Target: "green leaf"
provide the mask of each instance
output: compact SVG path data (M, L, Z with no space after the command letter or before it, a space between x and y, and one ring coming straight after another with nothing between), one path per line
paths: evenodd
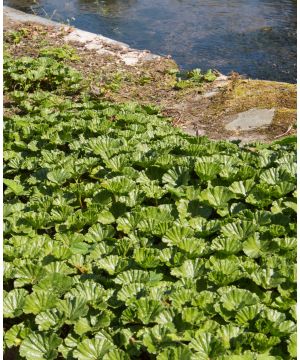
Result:
M58 310L63 312L68 322L72 323L77 320L78 320L78 318L86 316L86 315L88 311L88 307L86 304L86 299L81 296L81 297L72 298L68 298L65 300L60 300L57 305Z
M214 350L214 345L215 341L213 336L212 335L212 334L199 331L198 330L195 336L191 341L189 347L190 347L197 352L196 353L197 359L202 360L209 360Z
M202 191L199 197L200 201L204 201L206 202L210 205L214 207L221 208L226 206L230 200L236 198L235 194L226 187L221 186L217 186L215 187L206 189Z
M280 284L284 282L285 280L279 272L271 268L266 268L268 269L260 269L255 272L251 274L251 278L257 285L261 286L266 289L270 289L276 287Z
M106 257L97 261L96 264L100 269L103 269L109 273L107 274L113 275L118 273L125 269L127 267L128 263L125 259L123 260L120 256L116 255L110 255Z
M135 305L137 313L137 318L144 324L148 324L155 321L156 318L163 309L163 308L160 302L155 300L151 300L144 298L140 298L142 299L136 300Z
M20 316L23 312L24 302L25 304L26 296L28 295L28 291L24 289L13 289L8 293L4 295L3 304L3 314L5 318L12 318Z
M196 278L200 276L202 272L203 268L202 270L203 262L199 259L195 259L197 260L185 260L181 266L177 268L173 268L171 271L171 274L179 278Z
M115 349L110 351L104 355L103 360L130 360L129 354L128 356L124 351L117 349Z
M111 212L106 210L104 210L99 214L98 219L98 221L103 224L110 224L114 222L115 222L115 218Z
M71 277L58 273L51 273L39 281L37 285L34 285L33 290L38 291L47 291L51 293L54 293L60 296L61 295L68 291L71 287L73 283Z
M43 360L41 359L49 360L53 360L57 358L58 354L57 347L61 344L62 340L55 334L50 334L50 335L43 333L32 333L27 336L22 343L20 347L20 355L29 360Z
M261 173L260 177L261 181L265 182L270 185L276 185L279 183L284 181L285 180L289 180L289 175L284 171L278 168L270 168Z
M23 194L24 192L24 188L21 184L16 181L9 179L3 179L3 183L16 195L18 196Z
M35 319L36 324L38 324L39 331L43 331L58 329L64 324L65 319L62 313L56 309L55 308L53 309L47 310L38 314Z
M110 191L115 194L127 194L134 189L136 185L134 181L131 180L124 176L118 176L111 179L108 179L103 182L102 183L102 187Z
M246 306L237 311L236 318L236 319L239 324L244 325L246 324L260 314L262 308L263 307L258 304L254 305Z
M5 344L8 348L17 347L21 344L24 339L31 333L31 329L30 328L25 326L24 322L21 322L23 323L13 325L10 329L6 331L4 336Z
M208 275L208 279L214 283L218 285L227 285L234 282L240 278L241 274L239 267L239 263L236 257L232 256L228 256L230 257L223 259L219 259L212 256L206 264L206 268L211 270Z
M109 341L105 339L101 339L96 338L92 339L86 339L79 343L76 349L75 351L74 349L73 355L76 359L83 360L103 360L105 355L114 348L114 344Z
M183 185L187 185L190 178L189 170L181 166L175 166L175 168L174 169L170 169L168 172L163 175L162 179L163 183L165 183L175 187Z
M47 177L50 181L58 185L61 185L65 183L67 179L71 178L71 174L64 169L57 169L49 172L48 171Z
M156 354L158 353L160 348L170 343L170 339L169 337L171 334L175 329L173 324L167 324L163 325L156 325L150 328L146 328L143 332L143 338L142 342L145 347L146 347L148 352L152 354Z
M24 313L28 313L37 314L50 308L53 308L56 304L58 299L55 294L51 293L47 291L36 291L27 296L24 306Z
M241 251L242 247L242 243L234 238L234 237L231 238L227 237L225 238L220 236L220 237L215 238L212 242L211 248L214 250L218 251L225 254L235 254Z
M293 333L290 337L288 341L288 351L291 357L296 358L297 356L297 337L296 333Z
M184 345L179 345L181 346L173 347L168 347L161 352L157 357L157 360L191 360L192 353L188 347Z
M218 328L217 334L221 340L222 344L223 344L224 348L229 349L231 348L231 345L232 341L236 339L243 331L242 329L238 327L231 324L228 325L222 325L219 330Z
M219 173L221 169L220 165L215 163L207 162L200 161L198 160L195 165L195 171L199 178L203 181L214 180L212 179L216 178Z
M221 231L223 235L233 239L239 240L243 240L246 239L253 234L256 229L256 227L252 222L246 221L241 221L233 223L229 223L221 227Z
M243 250L246 255L252 258L257 258L261 256L262 256L263 252L263 245L262 245L258 234L254 234L256 235L249 237L247 241L244 242L243 246Z
M247 179L249 180L239 181L234 182L230 185L229 190L230 190L234 193L241 196L247 196L248 192L251 190L255 183L253 179Z
M18 267L17 268L15 272L15 278L16 278L15 282L15 286L22 286L25 284L35 284L38 280L42 278L45 273L45 271L43 267L42 266L29 263L24 264Z
M171 245L177 245L183 241L181 240L183 240L192 236L193 235L193 231L189 228L176 225L174 226L166 232L165 236L162 239L162 241L167 243Z
M161 263L159 257L160 253L158 249L139 248L134 251L134 258L137 263L144 269L152 268L156 268Z
M221 296L220 300L225 308L230 311L236 311L241 309L246 306L253 305L259 303L259 299L257 295L256 294L244 289L240 289L232 287L233 288L229 288L227 292L226 292Z
M213 82L217 77L212 71L210 68L204 75L204 80L208 82Z
M88 232L85 236L85 241L89 242L90 243L97 243L107 238L113 237L115 233L115 231L113 227L109 226L104 227L99 224L94 224L93 226L89 228Z
M65 296L65 298L81 298L81 297L85 299L85 301L90 303L94 306L100 305L102 302L106 302L111 297L113 290L111 289L105 290L103 286L91 279L83 282L78 283L75 287L70 290Z
M152 283L154 284L158 282L162 279L162 274L153 272L149 272L140 270L127 270L125 271L124 271L116 277L114 281L116 284L120 284L122 285L132 283L148 283Z

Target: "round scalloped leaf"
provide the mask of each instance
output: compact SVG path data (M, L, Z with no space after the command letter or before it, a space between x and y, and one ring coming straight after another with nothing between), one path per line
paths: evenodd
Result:
M66 318L68 323L72 323L82 317L86 316L86 315L88 311L88 307L86 303L86 299L82 296L80 297L72 298L68 298L64 300L59 300L57 307L59 310L63 312Z
M106 301L110 298L112 290L113 289L105 290L101 284L97 283L92 280L86 280L85 282L81 282L79 283L66 294L65 293L65 298L72 298L83 297L87 302L96 303Z
M193 233L193 232L190 228L177 225L174 225L172 228L167 231L165 235L162 239L162 241L167 243L170 245L175 245L179 244L182 240L183 239L187 238L192 237Z
M128 356L124 351L117 349L115 349L110 351L104 355L103 360L130 360L129 354Z
M124 284L120 290L118 292L117 296L118 300L123 301L127 304L132 302L136 300L136 296L139 292L143 290L145 286L144 284L136 283L131 283L127 284Z
M20 324L13 325L10 329L6 331L4 336L5 344L8 348L10 348L14 346L19 346L24 338L25 338L32 332L30 328L26 327L24 323L20 323Z
M26 284L34 284L45 275L45 270L42 266L33 264L31 263L26 263L26 264L19 266L16 270L14 276L16 279L14 284L16 287L20 287Z
M240 328L231 324L227 324L229 325L221 325L221 327L217 330L217 334L221 340L221 341L223 345L226 349L230 349L231 347L231 343L232 339L239 337L237 336L243 332L243 329Z
M254 236L250 236L243 244L243 251L248 257L253 258L257 258L263 255L263 246L259 238L259 234L254 234Z
M206 181L215 179L219 173L221 169L221 166L218 164L210 162L197 161L197 162L195 165L195 171L198 176L202 181Z
M49 360L53 360L57 358L58 354L57 348L61 344L62 340L55 334L39 333L35 332L27 336L22 343L20 347L20 355L24 357L28 360L43 360L41 359Z
M192 354L191 350L186 346L184 345L179 345L181 346L173 347L168 347L158 354L157 359L158 360L191 360Z
M159 258L160 252L158 249L144 248L139 248L134 251L134 258L137 263L141 267L144 269L153 268L155 268L160 265L161 262Z
M151 272L140 270L127 270L125 271L124 271L115 278L114 282L117 284L121 284L121 285L125 284L136 283L147 283L147 285L151 285L152 282L153 286L156 283L162 280L163 276L163 274L150 271Z
M176 277L181 278L191 278L193 279L199 277L199 276L202 272L203 261L200 259L197 259L193 260L185 260L181 266L176 268L171 269L171 274Z
M146 347L148 352L152 354L157 354L160 350L160 348L166 345L170 344L171 337L170 339L171 334L175 332L175 326L171 323L163 325L156 325L152 327L147 327L138 332L138 336L142 336L143 337L142 342L145 347Z
M46 291L34 291L34 292L27 296L24 306L24 313L29 314L29 313L36 314L54 307L56 304L58 299L56 295L50 292Z
M102 187L110 191L114 194L127 194L135 188L136 186L135 182L125 176L117 176L113 178L105 180L102 184Z
M216 360L257 360L257 358L255 354L253 354L249 353L251 354L235 355L226 355L219 358ZM271 359L265 359L268 360L274 360L274 358L272 356ZM196 357L195 359L192 360L196 360Z
M70 277L66 275L58 273L52 273L42 278L44 279L40 280L38 284L33 287L34 292L35 291L42 291L40 290L46 291L57 294L59 296L63 295L66 292L70 289L73 283L73 279Z
M287 171L284 170L279 167L280 168L276 168L272 167L274 168L270 168L264 171L260 174L260 179L261 181L266 183L269 185L276 185L286 180L290 180L290 176Z
M110 224L115 222L115 218L111 212L107 210L103 210L98 216L98 221L103 224Z
M24 188L19 182L9 179L3 179L3 183L15 194L18 196L18 195L22 195L24 192Z
M224 348L221 352L220 344L218 344L215 338L211 333L205 332L198 330L200 331L197 331L194 337L191 341L189 345L190 348L196 351L196 352L195 356L191 359L207 360L215 358L220 353L224 352Z
M239 268L239 262L237 257L233 256L229 256L229 257L224 259L220 259L212 256L208 262L206 262L206 266L210 271L208 274L208 279L217 285L222 286L228 285L228 284L232 283L240 278L242 273Z
M235 254L241 251L242 247L242 243L238 240L234 238L224 237L220 236L218 237L217 237L212 241L211 248L212 249L222 253L230 255L231 254Z
M106 257L99 260L95 262L95 265L101 269L104 269L109 275L113 275L119 273L124 270L127 266L128 265L128 261L124 259L117 255L110 255Z
M189 170L187 168L180 166L175 166L175 167L169 170L163 175L162 179L163 183L165 183L170 185L176 187L183 185L187 185L190 178Z
M228 202L232 199L236 198L236 195L226 187L222 186L216 186L212 188L208 188L202 191L199 197L199 200L207 202L210 205L217 208L223 208L227 206Z
M25 304L26 296L28 295L28 291L24 289L15 289L13 290L12 290L4 296L3 303L3 312L4 318L12 318L20 316L23 312L24 302Z
M235 288L231 288L223 294L222 295L220 299L225 309L229 311L237 310L241 309L246 306L258 304L260 300L256 294L248 290Z
M76 349L74 350L73 355L76 359L81 360L103 360L105 354L106 354L110 351L115 347L113 343L106 339L94 338L92 339L86 339L79 343Z
M245 306L238 311L235 317L238 324L240 324L244 326L253 319L260 314L262 307L260 304L256 304L256 305Z
M233 223L229 223L221 227L221 232L224 236L238 240L242 240L246 239L254 233L257 227L257 226L252 223L254 222L246 221L241 221Z
M89 242L90 243L95 243L100 242L107 238L113 237L115 233L115 231L113 227L109 225L108 226L104 226L97 223L95 224L89 228L88 232L85 236L85 241Z
M247 179L249 180L240 181L236 181L231 184L229 188L232 192L240 196L247 196L248 192L251 190L255 183L253 179Z
M270 289L278 287L280 284L285 282L285 279L280 272L268 267L269 268L260 268L256 271L251 274L250 276L253 281L258 285L264 288L265 289Z
M48 172L47 177L50 181L58 185L61 185L65 183L67 179L71 178L71 174L64 169L55 169L55 170Z
M54 308L54 309L47 310L38 314L35 319L36 324L38 324L38 327L40 331L46 331L50 329L55 330L59 329L63 324L65 320L64 316L61 312Z
M163 308L163 307L160 301L148 299L146 298L141 298L134 303L135 307L136 307L137 317L144 324L148 324L152 322L155 322L156 317L162 312Z

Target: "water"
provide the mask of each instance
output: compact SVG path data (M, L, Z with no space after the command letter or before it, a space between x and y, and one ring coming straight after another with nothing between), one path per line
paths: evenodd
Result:
M148 49L154 53L164 55L171 55L183 69L200 68L204 70L210 68L217 69L223 73L227 74L233 70L252 78L275 80L296 83L296 0L126 0L41 0L37 1L31 0L4 0L4 5L8 5L30 13L33 11L39 15L51 17L55 20L69 22L76 27L112 38L127 43L132 47L140 49Z

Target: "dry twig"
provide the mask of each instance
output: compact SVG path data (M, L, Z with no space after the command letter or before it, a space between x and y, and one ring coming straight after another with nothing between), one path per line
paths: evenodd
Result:
M293 125L290 125L286 132L284 132L284 133L274 137L274 139L276 139L286 135L290 132L293 127Z

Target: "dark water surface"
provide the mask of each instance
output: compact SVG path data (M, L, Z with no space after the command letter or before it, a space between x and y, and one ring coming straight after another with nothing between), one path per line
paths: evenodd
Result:
M69 22L74 26L92 32L101 34L126 43L135 48L142 49L148 49L152 52L163 55L171 55L183 69L189 69L197 67L203 69L213 68L225 73L235 71L253 78L266 79L290 82L296 82L296 0L126 0L11 0L4 0L4 5L8 5L30 13L34 12L39 15L50 17L54 20Z

